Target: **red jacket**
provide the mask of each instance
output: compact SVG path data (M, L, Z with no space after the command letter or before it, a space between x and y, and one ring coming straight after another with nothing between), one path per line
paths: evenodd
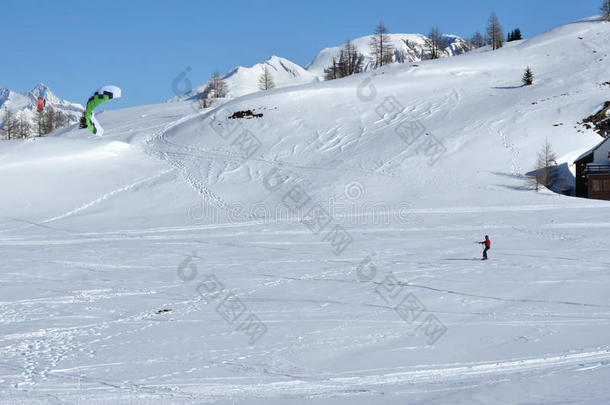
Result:
M486 241L481 243L484 243L487 248L490 248L491 244L491 240L490 239L486 239Z

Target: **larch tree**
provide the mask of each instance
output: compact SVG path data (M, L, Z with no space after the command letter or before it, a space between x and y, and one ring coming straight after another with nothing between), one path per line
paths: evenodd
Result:
M22 139L28 138L30 135L30 131L31 129L29 124L26 119L24 112L25 111L22 111L18 113L16 121L17 123L17 138Z
M326 81L330 80L334 80L342 77L341 75L341 71L340 66L335 57L333 57L332 61L332 65L324 70L324 78Z
M364 58L363 55L358 52L356 46L349 40L342 46L340 53L339 59L333 56L332 65L325 69L324 70L324 76L325 80L332 80L352 75L361 72Z
M37 111L36 120L37 131L36 135L39 137L46 135L45 130L45 117L44 110L39 110L41 111Z
M264 91L269 90L275 87L275 84L272 77L271 73L268 68L267 64L264 64L263 68L263 72L259 78L259 89Z
M58 129L57 116L55 110L49 106L43 112L43 127L42 136L50 133L57 129Z
M394 49L388 31L383 22L380 22L376 28L374 34L371 39L370 44L371 50L375 58L375 68L378 68L392 62Z
M503 46L504 36L503 31L498 18L494 11L489 18L486 31L489 46L490 44L493 50L499 49Z
M14 114L10 108L7 107L4 122L2 128L3 136L8 140L16 138L17 127L17 123L16 118Z
M433 27L430 31L428 36L429 40L430 59L436 59L440 58L442 52L446 47L442 39L442 36L440 32L438 27Z
M556 170L557 158L548 139L547 138L538 154L535 175L529 180L538 192L540 185L550 188L552 184L553 174Z
M199 105L201 109L209 108L212 104L208 97L209 97L209 88L210 86L209 83L201 94L199 100Z
M476 48L480 48L484 46L485 44L485 40L481 33L477 31L472 37L470 41Z
M362 68L363 59L362 55L358 53L357 49L353 43L348 39L342 48L339 61L339 67L342 78L361 72Z
M218 98L225 97L227 93L227 86L225 81L223 80L218 71L213 74L211 81L210 96L212 98Z

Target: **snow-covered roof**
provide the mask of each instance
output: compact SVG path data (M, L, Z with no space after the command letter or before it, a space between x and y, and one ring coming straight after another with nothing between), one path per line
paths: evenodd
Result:
M606 142L610 139L610 137L603 139L600 143L586 152L581 155L576 159L575 158L575 162L580 160L584 158L593 153Z

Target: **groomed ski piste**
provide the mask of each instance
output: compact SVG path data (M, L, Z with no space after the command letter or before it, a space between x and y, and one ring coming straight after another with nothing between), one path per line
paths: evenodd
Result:
M72 126L45 138L0 142L0 326L0 404L428 404L600 404L610 402L610 306L609 203L529 190L525 181L546 138L564 165L601 141L599 135L577 124L609 99L610 25L593 18L564 25L532 39L510 43L496 52L483 49L459 56L409 65L394 65L344 79L254 93L202 111L187 101L104 112L96 116L105 129L103 138ZM528 64L535 74L535 85L521 88L521 75ZM479 261L484 234L491 236L490 261ZM233 112L251 110L262 118L227 119Z

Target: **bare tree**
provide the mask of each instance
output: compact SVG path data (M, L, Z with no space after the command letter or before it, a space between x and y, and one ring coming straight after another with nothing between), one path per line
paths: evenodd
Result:
M430 31L428 37L429 41L430 59L437 59L441 57L441 52L445 50L446 46L443 41L438 27L433 27Z
M7 107L4 122L2 128L3 136L8 140L17 138L17 121L15 116L11 109Z
M43 136L46 134L45 129L45 117L44 110L40 110L36 112L36 135L39 137Z
M263 72L259 78L259 89L264 91L269 90L275 87L275 84L272 77L271 73L269 72L267 64L264 64L263 68Z
M334 80L342 77L341 74L341 70L337 61L335 57L333 57L332 61L332 65L324 70L324 78L326 81L330 80Z
M478 30L472 37L470 41L476 48L480 48L484 46L486 43L484 38L480 32Z
M503 46L504 34L498 18L494 11L489 18L487 27L486 32L488 40L488 44L491 45L493 50L499 49Z
M325 80L332 80L348 76L362 71L363 57L357 50L357 49L349 39L347 41L343 46L340 53L339 60L338 62L336 58L333 58L332 65L324 70L325 76Z
M551 144L547 138L538 154L536 165L535 175L530 178L531 185L538 191L541 185L550 189L554 170L556 170L556 156L552 149Z
M30 135L30 131L31 129L29 124L26 119L24 112L25 111L20 111L17 116L17 121L16 119L17 127L17 138L22 139L28 138Z
M602 16L605 21L609 21L610 23L610 0L603 0L602 7L601 5Z
M199 104L201 109L209 108L212 104L211 100L208 97L210 92L206 91L208 89L209 85L208 85L201 94L199 100Z
M361 72L362 68L363 60L363 56L358 53L357 49L353 43L348 39L342 48L340 56L339 65L341 72L342 77L349 76Z
M225 97L227 93L227 86L225 81L223 80L218 71L213 74L211 81L210 96L212 98L218 98Z
M375 57L375 68L380 67L392 62L394 49L388 31L382 21L376 28L374 34L371 39L370 44L371 50Z
M67 116L66 116L60 111L56 111L55 116L55 121L56 127L57 129L66 127L66 126L70 125L70 122Z
M43 113L44 114L43 121L43 135L49 134L54 131L58 128L57 122L57 118L55 110L51 106L46 107Z

